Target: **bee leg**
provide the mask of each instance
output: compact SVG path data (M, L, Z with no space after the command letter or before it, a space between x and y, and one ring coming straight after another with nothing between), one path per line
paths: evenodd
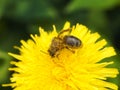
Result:
M56 55L56 56L58 59L59 61L59 54Z
M57 51L55 57L58 58L59 61L59 57L60 53L58 52Z
M69 35L71 28L67 28L69 29L63 30L58 34L58 37L60 37L63 33L68 32Z
M73 53L75 53L75 51L67 47L65 48L67 49Z

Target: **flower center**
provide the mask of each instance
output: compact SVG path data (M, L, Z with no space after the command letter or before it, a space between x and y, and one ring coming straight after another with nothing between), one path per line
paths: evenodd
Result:
M59 81L63 81L67 79L68 79L69 75L69 74L65 69L65 68L61 66L59 66L55 67L52 71L52 74L55 79Z

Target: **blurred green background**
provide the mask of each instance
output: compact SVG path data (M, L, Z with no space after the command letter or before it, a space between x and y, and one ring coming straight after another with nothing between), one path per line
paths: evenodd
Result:
M66 21L70 21L72 25L76 24L77 23L81 23L85 25L94 32L99 32L103 38L107 39L107 40L111 46L112 44L116 50L118 54L118 55L109 59L116 61L115 62L112 66L113 67L117 67L120 71L120 65L119 67L120 61L120 0L103 0L105 1L99 0L0 0L0 90L13 90L9 87L1 87L2 82L3 83L10 83L9 79L12 73L8 71L8 67L10 67L10 66L9 62L14 59L6 54L9 52L17 53L18 51L13 48L14 45L20 46L20 42L18 42L22 39L26 40L30 38L29 34L33 34L38 33L38 27L40 26L44 28L46 30L52 30L52 26L54 23L59 31L63 26L65 22ZM120 76L118 76L117 79L109 79L110 81L115 83L120 86Z

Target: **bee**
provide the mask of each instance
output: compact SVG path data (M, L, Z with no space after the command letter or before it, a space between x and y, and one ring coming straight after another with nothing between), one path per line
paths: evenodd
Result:
M48 51L49 55L52 57L58 56L60 51L61 50L65 48L66 48L72 52L74 53L75 51L72 50L78 48L82 45L82 44L81 40L78 38L72 35L70 35L70 29L65 29L67 30L63 30L58 34L59 35L53 38L49 48Z

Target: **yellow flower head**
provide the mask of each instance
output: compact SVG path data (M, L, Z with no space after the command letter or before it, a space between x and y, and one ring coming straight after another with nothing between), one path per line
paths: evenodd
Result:
M53 27L53 31L49 33L45 32L41 27L40 30L40 36L36 35L35 36L31 35L32 39L30 39L26 42L22 40L21 41L22 45L19 49L19 47L16 48L20 50L20 55L16 54L8 53L12 56L19 60L18 62L12 61L11 64L14 64L16 67L9 69L15 71L11 79L12 84L8 84L5 86L13 86L11 87L15 89L13 90L107 90L111 89L116 90L119 88L114 84L106 81L107 77L113 78L117 76L118 72L118 70L114 68L107 68L106 66L111 64L114 62L99 62L103 59L112 56L116 55L116 54L113 47L106 47L107 42L103 39L100 39L100 35L97 33L91 33L89 29L81 24L77 24L77 25L70 28L70 23L66 22L63 28L63 30L68 30L68 29L72 30L68 33L67 31L61 34L59 38L60 32L59 35L56 31L56 29L54 25ZM82 42L79 43L81 47L74 48L70 47L70 48L62 42L64 36L69 36L69 35L73 36L77 38ZM50 49L50 46L53 41L54 36L60 43L59 44L54 42L54 46ZM56 49L59 45L59 50L54 49ZM76 43L76 39L72 41ZM52 51L50 53L49 49ZM51 55L54 54L53 56Z

